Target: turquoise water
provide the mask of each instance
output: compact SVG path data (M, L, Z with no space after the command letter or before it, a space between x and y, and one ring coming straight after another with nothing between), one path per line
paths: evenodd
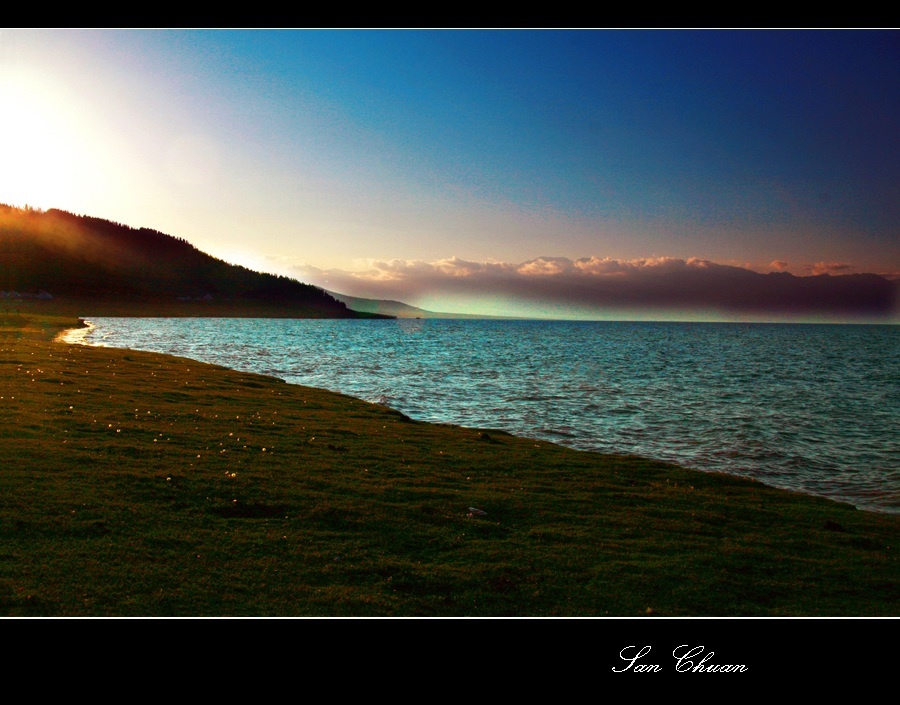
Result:
M585 450L639 455L675 462L688 467L752 477L769 484L845 501L863 509L900 514L900 326L857 325L437 320L364 321L249 319L146 319L98 318L87 343L164 352L279 377L289 382L329 389L393 407L418 420L500 429Z

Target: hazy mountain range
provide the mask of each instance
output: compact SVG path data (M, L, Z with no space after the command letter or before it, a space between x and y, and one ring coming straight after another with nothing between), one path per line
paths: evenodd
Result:
M399 301L373 299L350 296L336 292L326 290L332 297L346 304L353 311L392 316L398 318L433 318L456 319L502 319L507 320L516 319L516 317L491 316L482 315L431 311L413 306Z
M353 318L389 317L412 318L483 318L487 316L427 311L396 300L360 298L330 291L288 277L252 271L205 254L185 240L145 228L137 229L110 221L54 209L43 211L0 204L0 305L34 305L74 315L251 316ZM596 306L619 304L649 305L663 301L688 306L717 305L734 310L746 309L888 315L895 309L900 283L874 274L798 277L785 273L762 274L739 268L705 263L701 266L664 267L652 277L626 272L600 280L601 289L584 277L519 277L532 288L544 282L544 290L523 292L550 301L594 300ZM499 280L498 293L519 282L509 274Z

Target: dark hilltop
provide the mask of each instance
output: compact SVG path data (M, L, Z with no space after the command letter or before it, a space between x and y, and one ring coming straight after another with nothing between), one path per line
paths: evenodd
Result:
M322 289L284 276L256 272L241 266L229 264L197 249L186 240L146 228L137 229L107 220L51 209L44 211L0 204L0 303L6 307L27 307L58 314L99 315L259 316L308 318L387 318L391 317L353 311Z

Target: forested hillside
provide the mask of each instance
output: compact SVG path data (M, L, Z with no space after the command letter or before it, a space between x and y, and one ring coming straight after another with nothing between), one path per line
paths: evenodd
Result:
M145 228L138 229L99 218L78 215L55 209L42 211L0 204L0 294L7 302L54 301L58 305L69 301L88 302L102 310L120 310L135 307L137 313L144 313L148 304L164 312L169 307L182 311L246 312L260 310L330 317L356 317L355 313L321 289L286 277L256 272L240 266L232 265L202 252L183 239Z

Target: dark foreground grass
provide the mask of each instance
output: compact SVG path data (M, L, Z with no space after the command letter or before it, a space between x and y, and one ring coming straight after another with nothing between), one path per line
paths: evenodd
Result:
M897 544L900 519L719 474L697 472L643 459L588 453L496 432L414 422L394 411L340 395L181 358L49 342L50 333L73 320L5 316L0 331L0 615L15 616L536 616L900 616ZM478 507L488 514L469 516L469 507Z

